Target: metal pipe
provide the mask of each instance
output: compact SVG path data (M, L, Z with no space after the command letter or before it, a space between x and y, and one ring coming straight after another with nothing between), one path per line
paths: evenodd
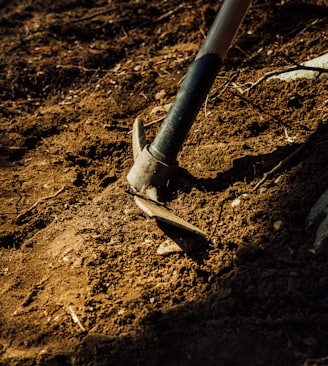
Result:
M149 147L149 153L159 160L167 164L173 163L176 159L178 153L214 81L223 60L243 19L252 0L225 0L222 5L204 43L186 75L182 85L177 94L176 98L158 132L154 140Z
M178 165L176 160L177 156L197 114L207 95L227 52L252 0L225 0L222 5L205 41L186 75L182 85L177 94L176 98L152 143L147 146L142 123L137 119L134 124L134 134L133 141L135 162L128 174L127 179L133 189L151 199L157 201L167 186L168 181L176 174Z

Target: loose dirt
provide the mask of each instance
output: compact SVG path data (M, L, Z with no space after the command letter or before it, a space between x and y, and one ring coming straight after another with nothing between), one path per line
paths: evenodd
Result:
M313 253L316 226L306 227L306 217L311 207L328 186L327 80L300 79L293 81L266 80L252 87L265 73L302 62L327 52L327 5L318 1L254 1L211 91L194 124L178 157L181 173L172 184L168 207L207 233L207 241L159 224L139 210L130 194L126 176L132 164L131 127L137 115L150 125L146 129L147 138L152 141L163 117L218 10L221 2L192 0L182 2L174 0L152 1L1 0L0 21L0 193L0 365L328 365L328 264L326 252ZM162 256L157 253L158 246L171 240L194 249Z

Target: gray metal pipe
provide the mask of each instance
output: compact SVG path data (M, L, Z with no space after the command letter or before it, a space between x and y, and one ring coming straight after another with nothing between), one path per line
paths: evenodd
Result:
M176 158L189 131L214 81L223 60L252 0L225 0L196 58L189 69L173 103L154 140L150 145L146 145L142 122L137 119L134 125L134 136L133 141L135 162L128 174L127 179L134 191L138 192L158 202L160 193L165 190L167 183L176 173L177 163Z
M213 83L221 65L222 61L225 57L252 0L226 0L222 5L204 43L186 75L182 85L177 94L176 98L158 132L154 140L149 147L149 152L157 159L165 163L170 164L174 162L189 131Z
M203 56L204 54L213 53L217 54L221 60L224 60L228 51L248 9L251 2L251 0L225 0L222 5L217 15L201 48L196 58Z

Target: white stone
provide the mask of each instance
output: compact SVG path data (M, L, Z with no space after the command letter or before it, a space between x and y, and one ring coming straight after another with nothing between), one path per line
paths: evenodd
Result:
M162 256L171 254L181 252L183 251L181 247L171 240L169 239L167 239L158 247L157 252L158 255L162 255Z

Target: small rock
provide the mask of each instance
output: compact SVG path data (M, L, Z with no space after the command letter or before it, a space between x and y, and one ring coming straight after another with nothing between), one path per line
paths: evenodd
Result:
M241 202L242 201L238 198L237 198L233 200L231 204L231 208L232 206L233 208L239 206Z
M276 220L273 224L273 227L275 231L277 231L281 229L283 224L284 223L280 220L277 221Z
M158 247L157 252L158 255L162 255L163 256L175 253L181 252L183 251L181 247L174 242L170 240L166 240Z
M166 93L164 89L159 92L155 94L155 100L161 100L165 97Z
M40 355L47 354L51 353L49 349L47 348L43 349L39 352Z

